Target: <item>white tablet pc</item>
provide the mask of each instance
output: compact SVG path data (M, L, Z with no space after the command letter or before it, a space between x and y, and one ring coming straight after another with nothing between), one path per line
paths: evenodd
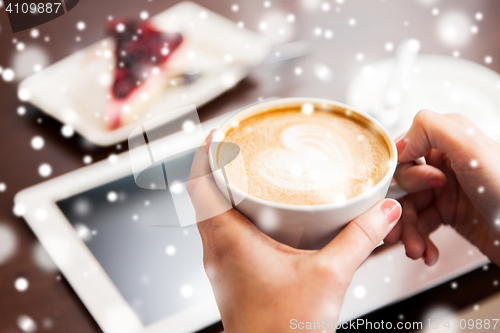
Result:
M132 172L129 151L80 169L24 190L15 196L15 205L25 210L24 217L52 258L101 328L106 333L145 332L193 332L217 322L220 318L210 285L203 268L201 240L196 225L180 228L169 190L151 190L137 187ZM215 128L231 115L227 114L204 124L207 129ZM193 156L189 154L176 159L178 163L190 169ZM163 140L167 143L176 142L175 134Z
M109 159L99 162L21 191L15 196L16 212L22 211L25 219L98 324L105 333L116 333L194 332L220 320L218 310L207 278L203 270L201 241L196 226L179 227L169 190L155 191L140 188L134 183L128 151ZM402 246L395 246L373 254L359 269L347 293L340 320L353 319L383 306L416 294L486 263L487 259L451 229L442 228L432 236L441 251L441 259L436 266L429 268L420 261L415 262L406 258ZM217 127L232 114L227 114L202 124L206 131ZM190 169L192 156L186 155L178 158L177 163ZM163 139L174 144L176 133Z

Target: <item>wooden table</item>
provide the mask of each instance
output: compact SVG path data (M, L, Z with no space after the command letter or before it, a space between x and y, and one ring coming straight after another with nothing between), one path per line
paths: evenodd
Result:
M200 4L235 21L243 21L246 27L258 31L260 22L268 22L267 32L283 42L302 39L310 40L315 48L309 56L272 68L255 68L249 77L232 90L199 110L201 119L205 120L256 101L260 98L298 96L320 97L344 101L347 83L364 65L393 55L394 50L387 51L385 45L390 41L395 47L403 38L414 37L422 42L422 52L449 55L457 49L461 57L480 63L500 72L500 2L488 0L414 0L410 1L388 0L336 0L271 1L268 9L262 1L199 0ZM91 155L94 161L106 158L110 153L122 151L123 147L98 148L76 135L69 139L60 135L61 124L45 116L38 110L18 100L16 92L17 81L5 82L0 79L0 180L7 185L6 190L0 193L0 226L9 228L18 244L13 255L0 265L0 332L19 332L17 321L20 315L29 315L37 324L39 331L72 332L100 332L99 328L62 276L56 271L42 271L32 256L38 242L23 220L12 215L13 197L19 190L45 180L38 173L39 164L48 163L53 167L51 178L84 166L83 156ZM81 0L75 9L62 17L38 27L40 36L34 40L28 31L11 34L4 8L0 8L0 66L4 68L13 67L16 58L34 47L40 49L52 63L104 37L103 27L109 15L136 17L145 9L152 16L177 2L167 0ZM438 22L445 14L461 10L478 29L465 46L457 47L446 44L438 33ZM478 294L484 296L493 293L485 285L475 284L476 292L465 292L460 299L464 302L475 302ZM314 70L319 63L328 66L334 75L332 81L324 82L315 77ZM29 288L23 292L16 291L13 284L18 277L25 277L29 282ZM30 141L36 135L44 138L45 146L38 151L31 148ZM18 51L13 39L25 44L26 50ZM82 20L87 24L84 31L77 30L76 23ZM19 106L26 106L27 112L22 117L16 113ZM291 24L286 20L287 14L294 14L295 21ZM492 64L485 64L484 59L489 54L493 60ZM283 36L276 33L279 27L286 28ZM220 323L207 331L217 331L221 329ZM297 67L302 68L302 76L294 74ZM474 15L479 12L483 14L482 20L477 20ZM326 30L331 30L334 36L329 39ZM240 8L236 11L231 8L236 2ZM361 62L355 58L358 54L363 54Z

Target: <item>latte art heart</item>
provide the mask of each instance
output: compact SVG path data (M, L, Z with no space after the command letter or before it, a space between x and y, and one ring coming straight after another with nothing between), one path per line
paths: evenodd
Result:
M226 173L230 183L254 196L274 202L298 205L313 205L331 203L353 197L372 187L382 179L388 169L389 153L387 146L379 134L374 132L368 127L346 116L331 112L314 112L308 115L293 109L266 112L246 119L228 133L223 141L235 143L240 147L243 159L226 166ZM220 150L217 158L221 159L224 152Z
M307 124L293 125L283 130L280 139L283 147L270 148L257 155L255 159L256 166L262 179L276 187L291 190L309 190L338 185L345 181L351 175L353 160L347 144L343 142L343 138L330 131L326 126Z

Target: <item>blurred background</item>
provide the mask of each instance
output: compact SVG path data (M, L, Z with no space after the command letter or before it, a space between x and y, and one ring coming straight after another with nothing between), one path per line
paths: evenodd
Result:
M81 0L75 9L55 20L32 29L13 34L9 26L4 3L0 1L0 332L100 332L99 328L50 259L24 221L13 214L13 197L19 190L127 150L127 143L123 142L104 148L96 146L26 102L16 93L19 81L66 57L106 37L104 28L110 17L151 17L178 2L162 0ZM254 1L200 0L196 2L238 24L268 37L274 46L301 40L307 42L303 56L272 66L257 66L251 69L249 75L232 89L197 110L202 121L270 97L317 97L352 103L360 100L355 91L356 78L373 68L372 64L393 57L401 41L410 38L418 40L420 54L434 54L471 61L500 73L500 2L488 0L288 0ZM480 312L481 302L498 292L499 268L489 265L439 287L432 292L423 294L368 316L381 319L391 316L417 319L432 308L447 313L469 308ZM460 104L462 96L452 93L450 97L454 103ZM217 332L222 328L219 324L207 330ZM500 79L494 88L500 93Z

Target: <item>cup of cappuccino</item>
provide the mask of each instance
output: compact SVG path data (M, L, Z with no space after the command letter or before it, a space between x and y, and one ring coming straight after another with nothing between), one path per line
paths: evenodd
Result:
M377 202L386 197L397 163L397 149L384 127L371 117L346 105L328 100L309 98L284 98L261 103L244 109L225 122L216 132L211 145L210 162L216 184L229 202L266 234L279 241L294 247L312 249L323 247L349 222L369 209ZM233 159L235 145L239 148L239 158ZM227 165L228 158L234 160Z

